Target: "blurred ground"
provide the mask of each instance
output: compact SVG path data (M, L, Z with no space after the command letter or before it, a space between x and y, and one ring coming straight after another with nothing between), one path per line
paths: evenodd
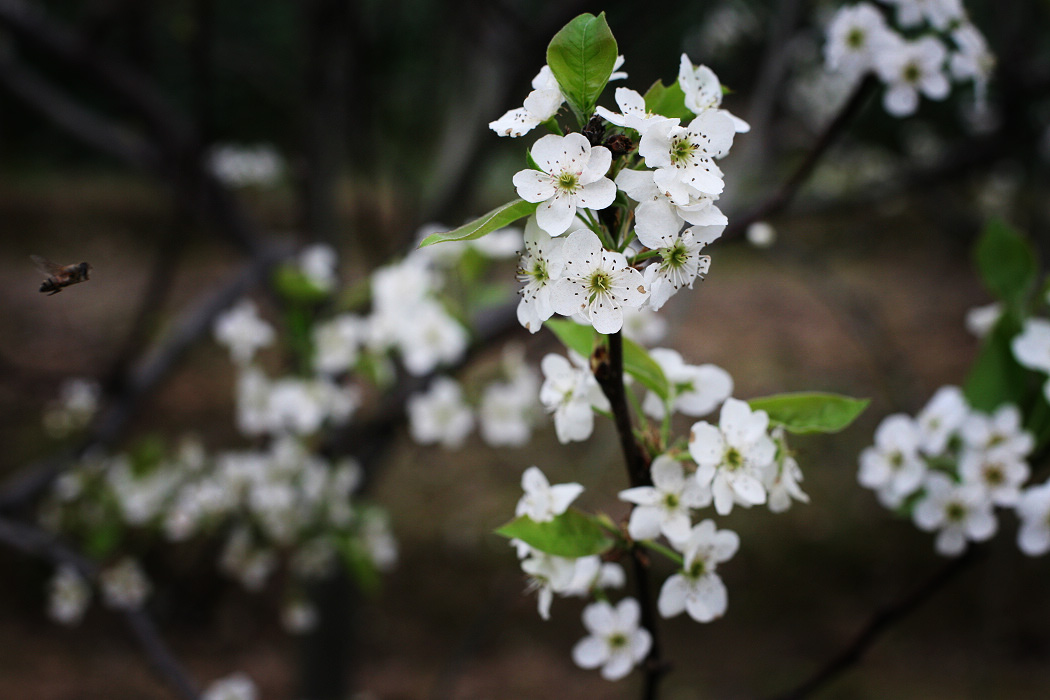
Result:
M780 243L766 252L733 241L714 244L712 272L699 288L674 300L672 334L663 342L694 362L715 362L733 373L741 397L811 388L872 397L872 406L856 425L841 435L796 440L811 502L781 515L737 509L721 522L741 533L741 551L720 569L731 596L727 617L707 626L682 618L662 622L661 633L675 670L666 681L664 700L761 697L787 690L840 648L874 611L942 566L928 535L890 516L855 480L857 454L885 413L917 410L940 384L960 382L978 344L962 327L965 309L988 301L968 267L968 239L926 211L900 202L890 208L779 221ZM488 532L512 514L522 469L538 463L553 481L577 480L589 488L580 503L622 517L627 510L611 496L623 486L614 434L603 424L589 442L561 447L546 429L528 450L490 450L475 439L460 451L444 452L403 441L372 492L390 511L402 549L401 561L380 594L361 609L355 685L382 700L421 698L637 698L635 679L614 685L572 665L569 650L582 633L579 601L555 600L551 622L539 620L509 547ZM72 178L0 185L0 219L6 223L0 266L0 430L3 473L53 450L38 421L41 409L66 376L103 374L130 324L168 214L159 194L135 183ZM1050 608L1046 594L1047 560L1025 560L1012 544L1017 524L1005 516L988 556L882 639L863 663L816 697L851 699L1042 698L1050 684ZM44 610L45 567L5 550L0 554L0 696L46 700L172 697L151 674L120 622L96 605L80 627L65 630L47 620ZM259 683L263 700L295 697L297 641L279 630L272 596L246 594L210 573L208 552L188 547L153 563L172 571L177 584L156 595L157 618L178 655L201 683L242 669ZM135 420L134 431L158 430L172 437L193 428L215 447L233 439L227 362L209 340L196 349ZM198 234L177 264L174 290L152 327L161 329L172 311L235 268L237 256L226 247ZM96 270L90 282L51 298L37 293L40 277L27 258L33 252L64 262L90 261ZM291 219L276 197L264 211L277 229ZM529 350L538 360L546 345Z

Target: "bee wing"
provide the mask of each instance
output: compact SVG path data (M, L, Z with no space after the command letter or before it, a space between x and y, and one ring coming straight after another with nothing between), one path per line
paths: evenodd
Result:
M30 255L31 259L39 270L46 275L51 276L58 274L63 270L63 266L55 263L39 255Z

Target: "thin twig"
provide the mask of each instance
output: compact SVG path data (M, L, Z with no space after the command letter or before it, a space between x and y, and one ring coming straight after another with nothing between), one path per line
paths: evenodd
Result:
M122 609L117 611L125 621L151 665L161 678L184 700L196 700L200 697L191 678L162 639L152 618L142 608L134 609ZM0 541L25 553L48 561L55 566L72 566L85 578L94 581L98 579L99 567L95 563L48 533L32 525L0 517Z
M802 700L822 688L858 662L888 628L900 621L944 588L977 560L984 551L973 545L966 553L947 562L920 585L893 603L877 611L846 647L822 666L806 680L789 692L775 696L773 700Z
M850 123L861 111L878 86L878 81L870 74L860 82L846 103L828 125L803 159L781 186L777 190L749 212L731 218L729 223L722 235L723 240L744 233L752 223L763 220L787 208L826 153L842 134Z

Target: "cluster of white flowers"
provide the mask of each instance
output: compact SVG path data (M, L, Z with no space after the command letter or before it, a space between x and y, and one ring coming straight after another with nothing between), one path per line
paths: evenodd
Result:
M674 350L652 351L668 373L674 390L667 401L645 402L656 418L672 410L701 416L723 405L719 427L700 421L692 426L688 451L697 466L687 473L687 456L668 452L655 458L650 467L653 486L640 486L621 491L620 499L633 505L626 529L631 538L642 543L664 537L681 557L681 568L664 582L657 605L663 617L673 617L684 611L697 621L709 622L725 614L728 595L716 567L731 558L740 544L735 532L718 529L711 518L693 524L693 511L713 505L720 516L730 512L734 503L747 507L766 502L774 512L786 510L792 499L809 500L799 487L801 472L786 445L781 428L769 435L767 414L729 396L733 382L727 373L714 365L688 366ZM647 654L651 640L647 631L638 627L637 602L627 597L616 609L603 600L585 608L584 623L591 634L574 648L573 659L583 668L602 667L602 675L610 680L622 677ZM537 590L540 616L548 619L553 595L587 595L606 588L623 586L623 570L616 564L602 563L598 556L564 558L541 552L519 541L514 541L531 589ZM587 367L575 366L560 355L547 355L543 363L559 435L576 430L589 433L593 403L600 394ZM526 470L521 480L524 492L515 512L536 522L547 522L564 512L584 489L577 483L552 485L535 465Z
M722 86L713 72L705 66L696 66L683 54L677 81L685 95L685 106L696 116L688 123L647 112L643 96L629 88L617 88L615 97L620 113L599 106L596 113L613 128L634 137L645 169L621 168L612 180L613 154L605 145L595 145L581 133L543 135L531 148L531 157L537 168L518 171L513 180L520 198L539 205L526 224L523 254L518 268L522 287L518 313L519 322L534 334L555 313L571 317L606 334L622 330L625 311L642 307L658 310L675 293L707 272L711 259L700 251L719 236L728 221L714 203L724 188L723 175L715 161L728 153L735 134L747 130L748 125L721 108ZM598 237L594 214L612 206L619 189L636 202L634 238L654 255L629 257ZM552 117L561 104L560 91L542 111L526 106L489 125L500 135L518 136ZM551 88L537 88L529 98L550 93ZM546 66L541 75L553 80ZM508 118L520 127L507 126Z
M74 378L63 383L60 389L58 398L46 407L43 416L44 427L52 438L62 438L87 426L95 415L99 406L101 390L96 381L82 378Z
M278 182L285 168L283 159L273 146L266 144L247 146L232 144L214 146L209 153L208 164L213 175L223 183L232 187L259 186L273 186Z
M493 447L517 447L525 445L530 439L539 413L537 399L538 378L535 371L526 364L519 349L509 345L504 352L501 364L501 378L490 381L483 389L476 409L469 404L461 386L456 380L446 376L434 377L426 391L410 396L406 404L411 438L421 444L440 444L448 449L460 447L476 425L484 442Z
M881 0L885 5L896 5L894 28L880 8L867 2L843 7L835 14L828 27L824 61L828 69L842 73L852 80L857 80L869 73L875 73L885 86L883 105L889 114L900 118L916 112L920 94L932 100L945 100L951 89L951 81L972 82L978 105L984 106L987 85L995 62L984 37L969 19L960 0Z
M985 541L999 529L994 506L1015 509L1022 522L1018 543L1023 552L1034 556L1050 550L1050 498L1047 484L1025 487L1030 475L1028 460L1035 438L1023 428L1021 413L1015 405L1003 405L990 415L971 409L959 387L949 386L940 388L915 418L900 413L886 417L876 429L874 445L861 452L858 479L863 486L875 490L881 503L892 509L909 510L918 528L937 532L936 551L950 557L964 552L968 541Z

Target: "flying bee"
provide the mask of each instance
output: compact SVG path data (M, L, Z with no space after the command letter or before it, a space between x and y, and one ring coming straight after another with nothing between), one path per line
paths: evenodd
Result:
M91 267L87 262L68 265L59 265L38 255L30 255L31 258L41 272L48 276L41 284L39 291L51 295L57 294L65 287L88 280Z

